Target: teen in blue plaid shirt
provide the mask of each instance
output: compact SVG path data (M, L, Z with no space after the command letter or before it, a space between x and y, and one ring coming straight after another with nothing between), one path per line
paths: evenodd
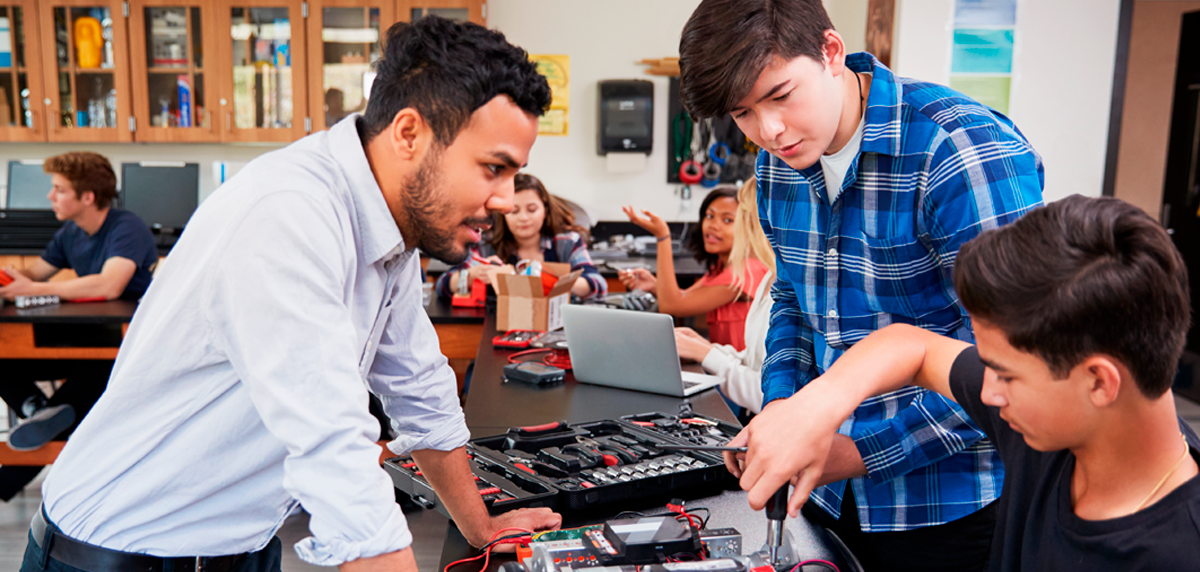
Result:
M772 415L771 401L788 397L821 374L852 344L889 323L905 323L971 342L970 322L953 289L952 272L958 247L982 231L1009 223L1041 203L1044 174L1040 158L1008 118L948 88L898 77L869 54L847 55L819 0L705 0L687 23L681 43L681 97L691 113L699 118L730 113L748 138L762 148L757 165L760 219L777 255L778 271L763 377L765 415ZM839 533L868 569L979 570L986 564L1004 470L994 448L963 410L950 400L921 389L909 388L865 401L842 427L805 515ZM754 486L762 471L742 475L753 506L761 506L773 491ZM753 421L737 441L748 441L752 460L756 444L772 440L772 435L755 434ZM775 476L797 474L787 457L765 463Z

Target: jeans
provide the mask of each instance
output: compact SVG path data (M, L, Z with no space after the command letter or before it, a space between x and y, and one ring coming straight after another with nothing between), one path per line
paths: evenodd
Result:
M282 544L277 535L268 544L265 548L249 555L238 565L235 572L281 572L281 560ZM39 565L42 559L42 549L29 532L29 540L20 572L39 572L43 571L56 572L108 572L110 571L86 570L66 565L49 557L44 568ZM164 566L163 572L174 572L169 564Z

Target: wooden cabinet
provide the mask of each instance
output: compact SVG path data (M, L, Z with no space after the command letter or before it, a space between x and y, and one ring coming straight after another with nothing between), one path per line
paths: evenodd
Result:
M350 113L364 110L374 74L370 65L380 58L387 29L395 22L435 15L486 25L486 3L479 0L117 0L0 0L0 34L7 31L11 40L7 53L0 42L0 142L292 142L315 130L325 129Z
M313 130L326 129L347 115L365 110L369 88L375 76L370 66L382 56L381 48L386 31L395 20L394 5L391 0L316 0L310 4L307 24L310 109Z
M38 3L39 11L42 66L46 69L45 88L48 101L46 122L49 141L97 142L132 141L132 135L128 122L130 118L129 67L126 22L123 3L117 0L43 0Z
M0 32L7 31L10 38L7 52L0 52L0 140L25 142L46 140L44 90L44 81L40 52L38 13L33 0L5 0L0 5Z
M135 140L140 141L163 142L214 142L220 140L217 117L212 106L218 99L218 61L216 55L216 10L213 3L196 0L131 0L129 17L133 112L136 121Z
M302 138L310 129L305 64L306 48L302 1L298 0L217 0L217 45L219 93L217 112L220 117L223 141L276 142L289 142Z
M462 21L469 21L486 27L486 3L482 0L397 0L398 20L412 22L425 15L436 15Z

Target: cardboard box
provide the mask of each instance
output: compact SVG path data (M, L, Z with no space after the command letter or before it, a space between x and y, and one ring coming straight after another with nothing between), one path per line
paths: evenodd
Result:
M537 276L511 275L497 275L497 329L503 331L519 329L529 330L548 331L560 328L562 324L560 308L569 302L571 288L582 273L582 269L571 273L569 265L560 263L544 263L542 272L559 277L554 286L547 295L543 293L542 278Z

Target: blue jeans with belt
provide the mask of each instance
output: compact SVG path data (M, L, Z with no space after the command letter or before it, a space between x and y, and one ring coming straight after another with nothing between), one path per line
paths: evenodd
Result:
M32 529L29 534L29 540L20 572L108 572L106 571L88 570L67 565L45 555L42 547L47 543L45 538L34 539ZM249 554L238 564L233 572L281 572L281 561L282 543L276 535L262 550ZM47 519L47 538L53 535L56 530L61 533L54 524ZM163 568L163 572L176 572L168 561Z

